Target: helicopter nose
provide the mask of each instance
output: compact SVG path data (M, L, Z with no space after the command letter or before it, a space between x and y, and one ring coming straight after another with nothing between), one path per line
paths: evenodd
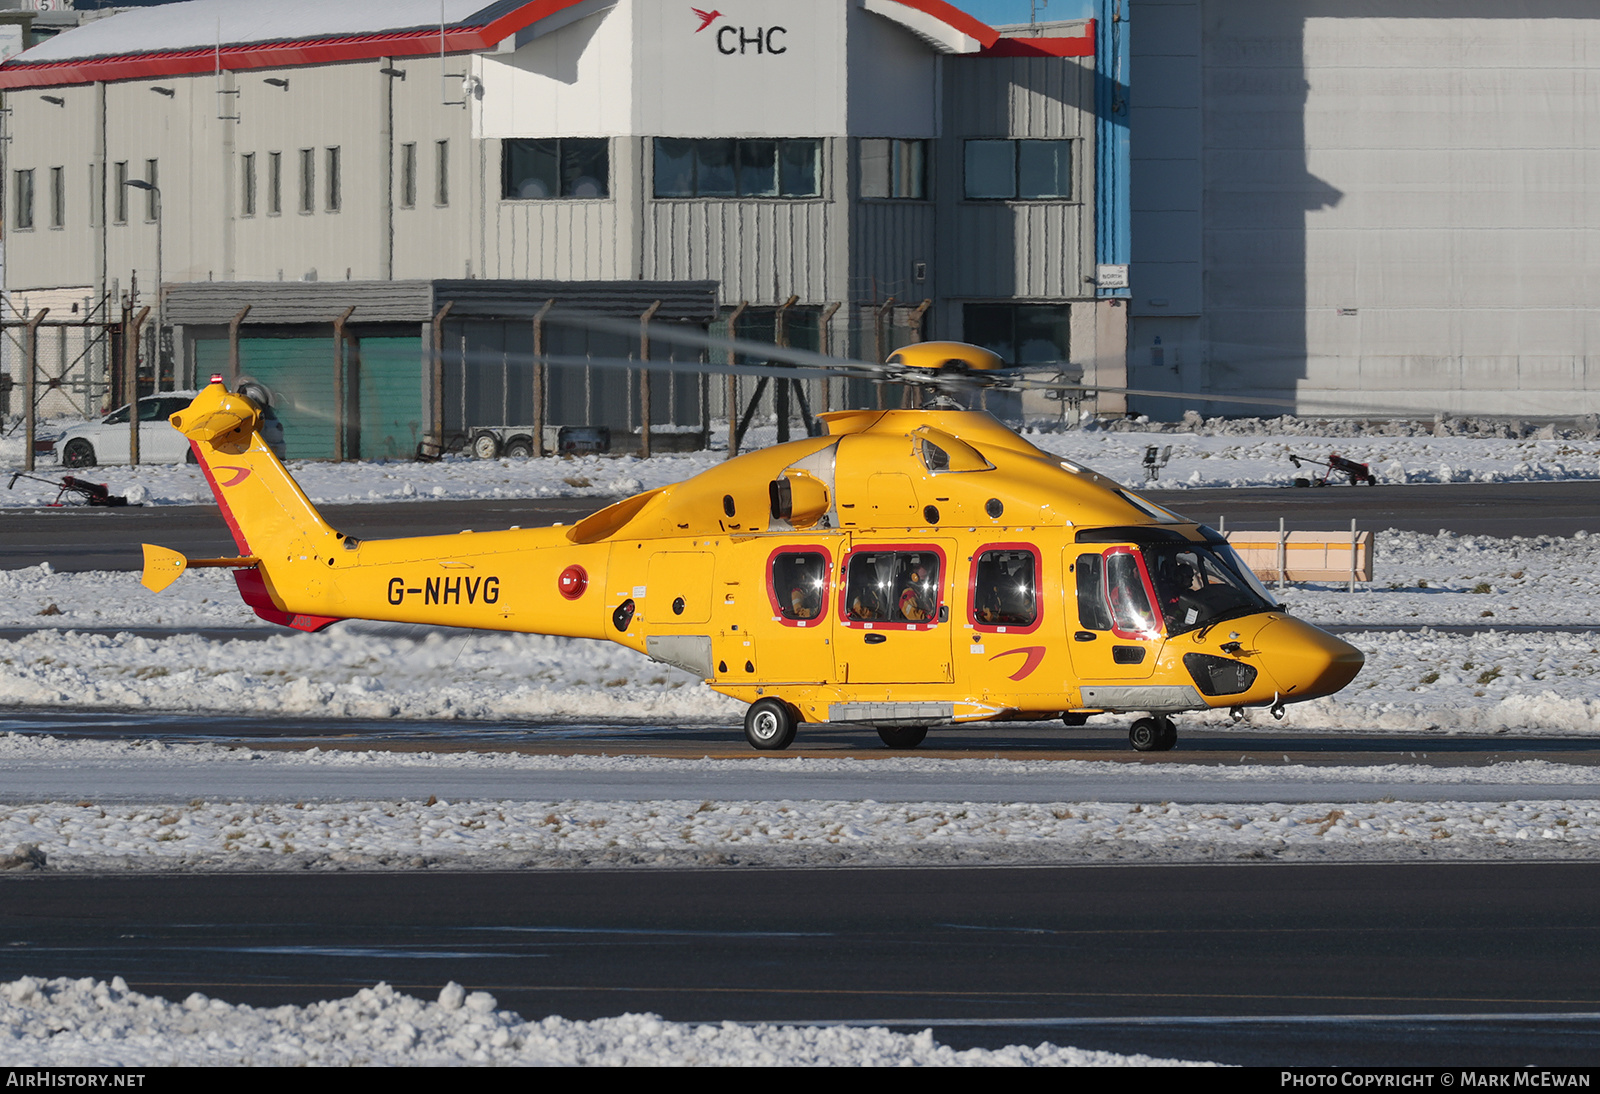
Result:
M1364 654L1355 647L1316 627L1291 617L1280 617L1263 629L1257 640L1258 647L1269 652L1270 671L1285 699L1304 700L1336 693L1350 683L1364 665Z

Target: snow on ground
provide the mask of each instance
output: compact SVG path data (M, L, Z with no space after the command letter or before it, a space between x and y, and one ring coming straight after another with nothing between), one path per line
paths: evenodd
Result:
M1268 858L1280 861L1593 857L1600 848L1600 800L1481 802L1374 801L1361 803L1247 804L1014 803L667 800L615 802L437 801L348 801L283 804L204 802L155 804L37 803L0 807L0 869L104 873L119 870L250 871L461 869L508 870L610 866L986 865L1124 861L1199 862ZM1525 772L1548 777L1566 766L1547 765L1550 770Z
M367 718L640 722L737 725L744 708L687 675L610 644L533 636L467 633L398 638L349 626L319 635L277 635L262 641L213 641L187 633L163 638L43 631L0 642L0 705L213 712L229 714ZM1600 735L1600 635L1541 632L1457 635L1431 631L1422 633L1369 632L1344 635L1369 657L1360 677L1339 695L1289 707L1287 724L1296 732L1400 731ZM1189 724L1221 724L1226 712L1185 715ZM1267 713L1247 711L1251 724L1272 725Z
M1369 465L1381 483L1518 482L1600 478L1600 442L1592 430L1561 438L1549 427L1530 436L1467 436L1430 434L1384 435L1380 426L1356 435L1339 435L1339 427L1320 422L1321 434L1295 432L1313 425L1293 419L1265 423L1191 422L1172 432L1142 432L1139 427L1027 433L1027 439L1047 451L1087 465L1126 484L1163 489L1206 487L1286 486L1320 468L1295 469L1288 458L1291 453L1324 461L1331 452ZM289 470L318 504L419 500L621 496L674 483L706 469L725 458L724 450L648 458L596 457L481 461L458 455L430 463L402 460L344 463L294 461ZM81 473L82 478L109 484L112 492L146 505L210 503L211 495L198 468L182 465L103 466ZM0 497L0 508L48 504L56 498L54 487L22 479ZM1147 445L1172 448L1170 461L1156 482L1146 483L1142 462ZM22 467L20 432L0 438L0 467ZM774 443L774 426L752 429L747 448ZM44 478L59 477L64 469L43 461L37 473ZM75 423L50 423L55 432Z
M315 715L371 718L599 720L736 724L742 709L685 674L608 643L480 632L434 632L412 627L350 622L316 635L294 634L261 622L240 602L230 577L222 571L193 571L159 596L144 590L133 573L57 574L45 566L0 572L0 627L53 627L0 642L0 704ZM1526 631L1461 634L1371 631L1345 636L1369 656L1354 684L1336 696L1289 708L1295 729L1600 734L1600 634ZM1538 626L1600 624L1600 537L1510 539L1389 532L1378 535L1377 581L1350 593L1337 584L1290 587L1282 595L1292 611L1314 622L1367 626L1462 624ZM219 642L188 633L162 637L79 633L74 628L114 629L139 626L255 628L270 638Z
M231 1004L196 993L178 1003L131 991L121 977L106 981L26 978L0 984L0 1066L144 1067L181 1065L334 1066L458 1065L629 1066L1170 1066L1184 1062L1083 1050L1051 1044L957 1051L935 1042L930 1031L908 1036L880 1028L804 1027L763 1024L683 1024L640 1013L582 1023L552 1016L536 1022L499 1008L494 996L449 983L433 1003L405 995L382 983L349 997L305 1006L256 1007Z
M125 805L42 803L0 808L0 866L13 869L402 868L765 861L803 847L838 862L942 855L951 861L991 859L997 848L1037 849L1046 860L1110 857L1591 857L1600 842L1600 800L1421 803L1387 800L1356 805L884 804L869 802L381 802ZM420 719L645 720L736 724L740 708L697 682L609 644L347 624L315 636L278 633L260 642L86 634L71 629L264 627L240 602L226 573L193 572L157 599L130 574L53 574L48 566L0 572L0 627L57 627L0 643L0 704ZM552 1018L530 1023L452 985L432 1004L377 986L351 998L299 1008L252 1009L195 996L177 1004L132 993L120 982L23 980L0 986L0 1061L9 1064L318 1063L1148 1063L1049 1045L957 1053L932 1041L879 1030L676 1025L645 1014L580 1024ZM1295 731L1600 733L1600 636L1543 632L1456 634L1351 634L1369 663L1344 694L1290 709ZM1462 436L1451 422L1434 430L1294 422L1190 422L1175 429L1030 434L1041 447L1137 485L1147 444L1173 445L1159 487L1282 485L1301 475L1286 458L1340 452L1390 482L1528 481L1600 477L1600 443L1587 431L1497 429L1506 436ZM1373 625L1594 623L1598 537L1511 539L1385 532L1378 535L1378 582L1349 595L1335 586L1299 586L1283 595L1296 614L1314 621ZM622 495L682 480L722 458L715 453L636 459L295 464L293 471L317 502ZM461 758L366 753L270 755L193 746L91 744L10 737L0 740L0 771L12 760L120 750L247 763L442 763ZM101 468L87 476L148 505L206 503L210 495L193 467ZM1534 763L1490 768L1495 781L1593 781L1595 770ZM675 761L475 756L473 763L669 763ZM22 480L0 506L42 505L55 491ZM1345 775L1378 784L1407 782L1410 769L1386 766ZM0 437L0 464L20 465L20 439ZM1426 769L1428 779L1486 777L1465 769ZM882 764L971 763L900 758Z

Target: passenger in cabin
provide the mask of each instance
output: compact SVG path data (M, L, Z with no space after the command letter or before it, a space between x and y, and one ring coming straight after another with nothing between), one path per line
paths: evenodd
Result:
M887 618L878 597L876 588L869 585L856 592L851 602L849 612L852 621L879 621Z
M790 613L793 618L807 620L817 617L819 606L816 598L804 587L797 585L790 591Z
M907 622L921 622L932 618L932 599L927 565L918 563L911 571L908 582L900 594L898 602L899 613Z

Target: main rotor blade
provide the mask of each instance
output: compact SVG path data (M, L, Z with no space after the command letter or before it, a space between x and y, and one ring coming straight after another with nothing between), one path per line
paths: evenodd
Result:
M714 336L686 324L655 322L643 325L651 340L787 363L787 368L775 365L680 362L561 355L546 358L551 364L758 376L799 379L845 378L970 393L983 389L1056 391L1066 393L1123 395L1191 403L1270 408L1301 416L1318 414L1346 417L1434 417L1444 408L1429 406L1376 405L1311 397L1282 397L1245 392L1209 393L1175 391L1038 378L1038 374L1058 369L1082 369L1086 366L1070 362L1021 366L1001 370L932 372L745 339ZM565 325L638 339L642 327L638 321L553 308L546 319ZM1236 343L1213 343L1259 362L1303 360L1303 347L1296 353L1291 347ZM1526 417L1495 410L1454 409L1450 415L1495 419ZM534 355L470 351L467 356L497 361L507 357L535 363Z
M784 347L771 343L710 335L681 324L652 322L644 326L651 339L761 358L786 360L790 364L818 369L823 368L855 367L879 370L885 366L850 358L838 357L796 347ZM637 338L641 330L641 323L578 312L568 312L553 308L551 315L564 325L578 326L604 333L619 334Z

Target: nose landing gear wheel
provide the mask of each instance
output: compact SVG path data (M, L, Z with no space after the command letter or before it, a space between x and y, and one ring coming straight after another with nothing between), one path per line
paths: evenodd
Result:
M749 744L756 749L776 751L786 749L793 741L796 731L796 718L788 705L775 698L769 697L757 701L748 709L745 719L745 735Z
M1129 744L1137 751L1145 752L1170 750L1175 746L1177 739L1177 731L1175 726L1169 719L1162 717L1140 718L1131 725L1129 732Z
M927 728L922 726L880 726L876 731L887 748L903 750L916 748L927 736Z

